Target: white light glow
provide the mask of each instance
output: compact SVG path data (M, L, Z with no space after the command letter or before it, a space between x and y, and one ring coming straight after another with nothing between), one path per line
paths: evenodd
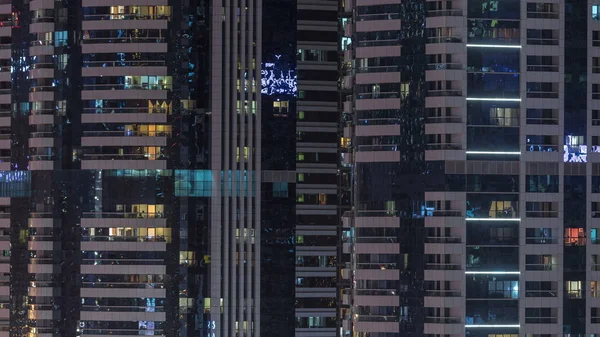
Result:
M472 274L477 275L475 274L490 275L519 275L520 273L520 271L466 271L465 274Z
M510 102L519 102L522 100L519 98L469 98L469 97L465 99L468 101L491 101Z
M517 152L503 151L466 151L466 154L472 154L491 155L519 155L522 153L518 151Z
M517 45L498 45L490 44L492 45L482 44L468 44L465 46L469 47L488 48L506 48L521 49L522 47L523 46Z
M520 218L466 218L466 221L513 221L517 222L521 220Z
M465 328L520 328L520 325L518 324L508 324L504 325L465 325Z

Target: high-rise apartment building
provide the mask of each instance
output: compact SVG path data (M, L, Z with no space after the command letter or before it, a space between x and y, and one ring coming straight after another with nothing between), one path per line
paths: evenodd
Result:
M600 332L600 252L597 215L600 210L600 5L597 1L511 0L463 0L441 1L407 0L345 0L343 5L344 35L342 42L344 61L343 90L349 92L342 104L343 120L348 121L342 142L345 162L352 165L353 208L343 216L344 250L352 260L341 272L350 286L342 295L342 335L360 337L426 336L431 337L517 337L597 336Z
M0 0L0 337L117 336L172 336L245 337L271 336L332 337L337 334L337 242L339 223L337 188L338 161L337 136L337 1L273 0L31 0Z

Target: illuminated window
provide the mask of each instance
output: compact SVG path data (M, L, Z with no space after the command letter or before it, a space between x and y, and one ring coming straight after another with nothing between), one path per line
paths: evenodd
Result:
M249 149L248 147L244 147L243 152L243 158L246 162L248 160L249 156ZM236 161L239 162L240 162L240 149L241 148L237 147L236 152Z
M162 102L157 101L153 102L149 100L148 103L148 113L165 113L170 115L172 112L172 107L173 107L171 102L162 101ZM181 102L183 106L187 106L190 110L191 109L195 108L195 101L192 105L189 100L182 100Z
M322 193L319 193L318 198L318 204L321 205L326 205L327 203L327 195Z
M591 296L594 297L600 297L600 282L596 281L591 281L590 284Z
M276 198L287 198L288 196L288 183L286 182L274 182L272 187L273 197Z
M128 136L148 136L152 137L159 136L171 136L172 126L170 125L141 125L133 124L131 125L125 125L125 134Z
M305 194L297 194L297 203L304 203L305 200L304 195Z
M287 116L289 109L289 101L274 101L273 104L273 115L276 116Z
M143 153L145 157L149 160L155 160L159 159L162 155L162 151L160 147L143 147ZM121 151L122 153L122 149L120 149Z
M347 148L350 147L351 143L351 138L346 137L342 137L340 141L341 147Z
M582 292L581 281L566 281L566 286L567 294L569 298L582 298Z
M298 173L297 176L297 181L299 182L303 182L304 180L304 173Z
M598 21L600 21L600 5L592 5L592 19Z
M164 205L159 205L139 204L135 204L131 206L131 213L132 217L143 218L160 218L164 217Z
M180 251L179 255L179 259L180 265L194 265L195 263L195 252L191 251Z
M297 157L297 161L303 161L305 160L305 156L304 153L298 153Z
M181 103L181 108L185 110L192 110L196 108L196 101L194 100L183 99L179 102Z
M204 313L210 313L211 302L211 298L207 298L209 297L205 298L204 299Z
M59 100L61 101L56 101L56 115L60 116L64 116L66 115L67 101L65 100Z
M134 89L157 90L172 90L172 76L125 76L125 82L124 89Z
M406 97L409 95L410 91L410 83L401 83L400 86L400 96L402 97Z
M516 211L513 207L511 201L494 201L490 203L489 218L514 218L517 216Z
M56 47L65 46L67 45L67 31L56 31L55 34L54 44Z
M586 241L585 229L581 228L565 228L564 234L565 232L564 242L565 246L581 246L585 245Z
M305 119L305 112L303 111L299 111L297 117L298 115L298 119L301 120Z

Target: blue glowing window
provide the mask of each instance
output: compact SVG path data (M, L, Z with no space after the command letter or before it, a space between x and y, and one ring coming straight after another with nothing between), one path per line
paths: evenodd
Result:
M55 33L54 40L55 47L66 46L67 42L67 31L56 31Z
M273 197L276 198L287 198L288 196L288 183L286 182L274 182L273 185Z

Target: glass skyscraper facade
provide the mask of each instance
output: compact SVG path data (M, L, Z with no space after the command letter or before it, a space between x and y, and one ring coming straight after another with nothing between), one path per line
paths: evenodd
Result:
M507 0L398 1L344 0L342 6L341 102L343 133L341 144L343 164L351 168L352 208L343 214L342 255L350 260L342 265L341 332L344 336L367 337L425 336L432 337L518 337L598 336L600 329L597 221L600 165L599 128L600 3L595 1Z

